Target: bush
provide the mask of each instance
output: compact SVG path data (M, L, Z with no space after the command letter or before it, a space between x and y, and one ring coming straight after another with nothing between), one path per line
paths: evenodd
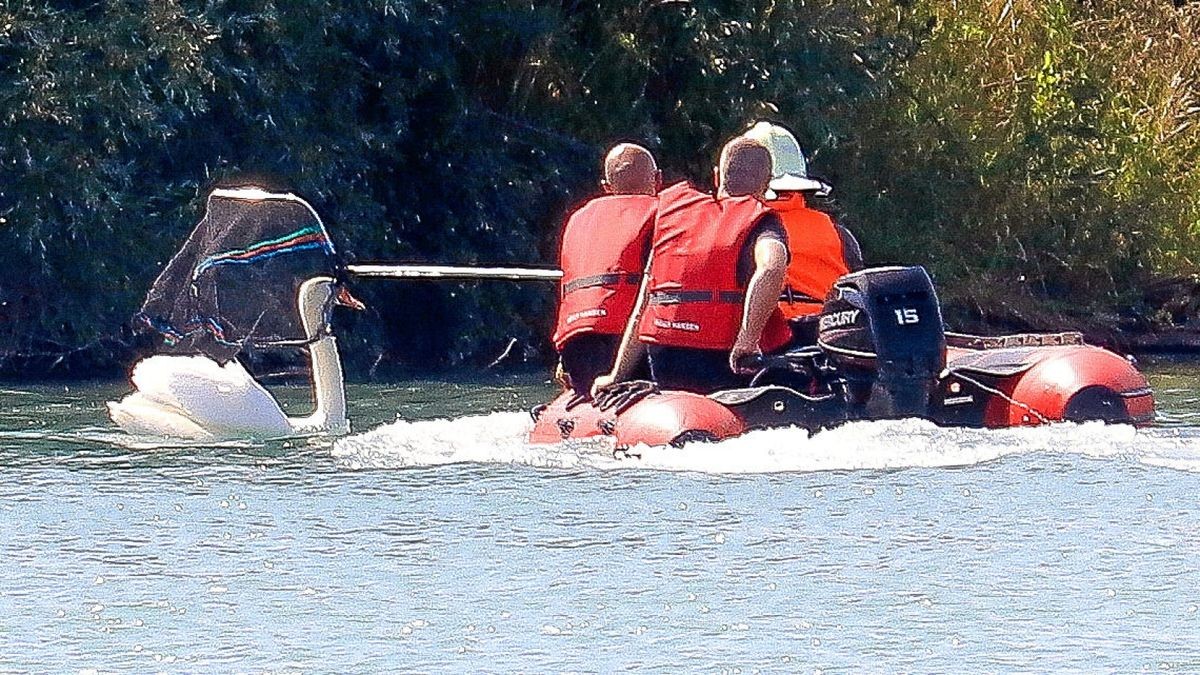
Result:
M930 264L951 299L978 307L985 314L1012 315L1019 306L1046 305L1077 320L1094 313L1136 306L1141 288L1152 276L1195 273L1197 248L1200 131L1197 127L1198 12L1151 4L1136 9L1078 2L1022 3L976 0L952 3L935 1L914 3L910 17L926 30L914 35L918 46L892 79L894 88L878 111L865 110L856 123L864 138L855 155L841 160L866 169L841 185L848 209L868 221L865 246L878 255ZM913 251L929 251L928 257L912 257Z
M862 238L869 261L923 263L935 270L944 296L980 315L1044 323L1136 307L1139 287L1155 276L1194 273L1200 224L1197 111L1198 4L1114 8L1096 3L920 0L884 4L873 0L529 3L506 0L365 0L361 2L250 0L81 3L63 0L0 4L0 242L9 258L0 275L0 372L88 372L121 368L133 358L127 322L157 272L196 221L204 193L217 183L248 180L297 191L313 201L350 258L461 263L552 262L563 213L592 191L604 147L626 138L650 144L671 177L706 181L719 144L759 116L783 121L796 131L818 171L836 184L837 210ZM551 291L502 283L427 285L363 282L376 315L349 327L344 342L352 367L383 363L432 365L491 360L512 337L543 355L553 308ZM1048 319L1020 307L1051 307Z

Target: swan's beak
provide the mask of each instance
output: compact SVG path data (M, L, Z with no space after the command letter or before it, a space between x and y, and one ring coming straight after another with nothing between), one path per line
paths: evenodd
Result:
M366 309L365 304L361 301L353 296L345 286L340 286L334 301L337 305L348 307L352 309L361 311Z

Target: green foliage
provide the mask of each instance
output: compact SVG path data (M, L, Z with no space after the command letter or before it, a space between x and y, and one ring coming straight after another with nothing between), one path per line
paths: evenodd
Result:
M1200 132L1195 127L1200 52L1198 11L1154 4L1136 8L1061 1L1030 3L1007 0L930 1L914 3L911 10L928 28L892 80L894 87L879 111L866 111L858 123L870 145L850 162L880 167L839 185L849 210L871 220L864 232L867 248L877 255L928 263L939 272L944 295L978 306L987 314L1006 314L1006 306L1048 303L1076 316L1135 305L1141 288L1151 276L1196 273ZM913 250L930 252L928 259L912 256Z
M460 263L551 262L562 213L592 190L605 146L629 138L652 146L669 176L706 180L719 145L756 117L776 118L796 130L818 172L836 184L838 212L862 238L870 262L926 263L936 272L944 296L994 315L1021 297L1078 313L1127 307L1150 276L1195 273L1200 222L1200 131L1196 125L1200 8L1009 0L748 0L518 2L514 0L365 0L348 4L318 0L113 0L0 0L0 244L8 255L0 286L0 370L72 369L81 373L129 360L127 322L154 276L186 235L210 186L241 179L296 190L313 201L350 257ZM379 282L359 285L376 312L345 333L352 363L429 364L491 359L513 338L544 349L553 294L512 284L408 285Z

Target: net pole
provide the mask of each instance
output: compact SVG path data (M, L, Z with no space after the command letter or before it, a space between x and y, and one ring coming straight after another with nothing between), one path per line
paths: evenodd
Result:
M562 271L555 269L525 268L517 267L490 267L433 265L353 264L346 267L347 271L356 276L370 278L414 279L459 279L531 281L557 281L562 278Z

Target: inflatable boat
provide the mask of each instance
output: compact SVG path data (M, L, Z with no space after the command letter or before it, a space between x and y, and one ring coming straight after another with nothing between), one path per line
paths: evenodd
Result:
M922 417L941 425L996 428L1089 420L1144 425L1154 420L1154 398L1146 380L1130 359L1083 341L1081 333L1025 334L988 337L946 332L932 280L921 267L874 268L844 276L834 285L819 316L816 343L758 359L753 365L758 371L747 388L704 394L659 390L652 382L622 382L594 400L567 392L535 410L530 442L545 443L600 436L613 437L617 448L720 440L758 428L797 426L815 430L857 420Z

